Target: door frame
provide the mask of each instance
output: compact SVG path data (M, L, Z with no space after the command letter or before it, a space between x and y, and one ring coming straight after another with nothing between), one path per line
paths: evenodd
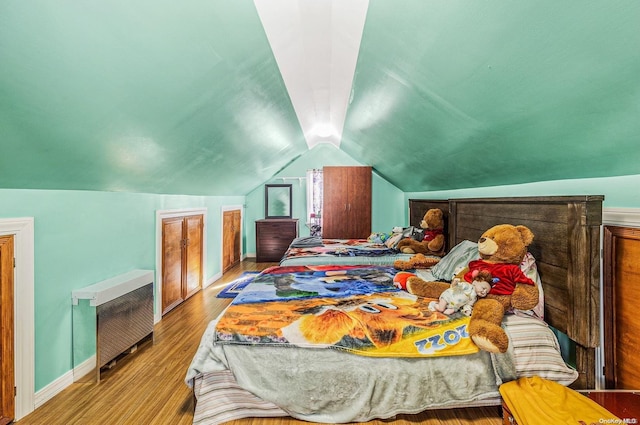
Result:
M15 420L17 421L35 410L35 356L34 283L34 218L30 217L18 218L0 219L0 235L14 235L14 254L16 261L16 266L14 272L14 347L15 383L17 391L15 401Z
M223 260L223 254L222 250L224 245L224 212L229 211L240 210L240 261L244 260L246 256L243 252L244 244L243 245L244 227L244 205L226 205L221 207L220 222L220 247L221 247L219 259L220 263L220 270L222 270Z
M162 223L163 219L187 216L199 215L203 215L203 219L202 262L203 290L205 286L205 281L207 274L206 266L207 252L207 208L195 208L191 209L183 209L161 210L156 210L156 257L155 280L154 285L155 289L154 302L154 323L160 322L162 318Z

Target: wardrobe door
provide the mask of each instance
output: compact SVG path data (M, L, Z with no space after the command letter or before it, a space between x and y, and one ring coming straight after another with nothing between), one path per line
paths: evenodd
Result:
M233 216L233 237L232 264L238 264L241 259L241 210L235 210Z
M196 292L201 289L203 277L203 215L195 215L162 219L162 314L164 315Z
M185 260L184 258L185 269L184 292L183 294L185 299L189 297L202 288L202 259L203 253L202 251L203 243L202 239L203 235L203 215L185 217L184 222L185 227L184 230Z
M182 245L183 221L182 217L162 219L162 269L163 273L162 280L162 314L166 313L184 300L182 290L183 273L182 260Z
M14 362L15 358L14 335L14 241L13 235L0 236L0 361L0 423L12 423L15 415L15 369Z
M323 200L322 223L322 234L324 238L344 239L349 238L367 238L371 232L371 167L323 167Z
M347 192L345 189L345 184L348 179L348 170L344 167L323 167L323 200L322 223L322 234L323 238L341 238L345 237L344 219L347 212Z
M223 265L222 269L224 273L226 271L230 268L239 263L240 259L240 248L241 226L241 210L230 210L223 213Z
M640 228L604 226L604 237L603 280L604 280L603 297L605 369L605 383L607 389L639 389L640 385L640 324L637 319L638 306L640 302L639 280L640 274Z
M345 221L348 237L366 239L371 233L371 211L372 195L371 191L372 179L372 174L371 167L350 167L348 183L348 214Z

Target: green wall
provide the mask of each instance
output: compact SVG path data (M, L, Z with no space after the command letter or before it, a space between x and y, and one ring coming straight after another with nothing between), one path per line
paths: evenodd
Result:
M72 369L72 318L71 291L135 269L156 269L156 211L193 208L207 208L208 219L206 240L207 250L205 282L221 271L221 208L226 205L243 205L244 196L215 197L97 192L86 191L8 190L0 189L0 218L34 217L35 237L34 243L35 269L35 390L40 390Z
M319 144L278 172L271 180L264 182L266 184L281 183L291 183L293 191L293 217L299 219L299 235L304 236L309 235L309 228L305 225L306 211L306 180L290 179L282 180L282 177L306 177L306 170L328 166L360 166L364 165L331 144ZM372 179L372 231L389 232L393 226L401 225L407 220L402 206L404 202L403 192L374 172ZM260 185L248 194L246 198L246 204L244 241L245 253L255 255L255 220L264 218L264 185Z
M548 181L524 184L454 190L450 191L416 192L405 192L405 200L413 198L441 199L454 198L488 197L523 196L557 196L580 195L605 195L603 208L640 208L640 174L638 175L584 179ZM405 210L408 210L407 202L405 202Z

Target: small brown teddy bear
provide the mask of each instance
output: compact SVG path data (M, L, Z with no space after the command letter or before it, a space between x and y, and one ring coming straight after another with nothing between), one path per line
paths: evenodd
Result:
M481 259L472 261L456 277L463 278L468 282L472 281L475 270L488 270L496 280L489 294L475 303L468 328L468 332L471 338L478 347L489 352L506 352L509 344L508 337L501 326L503 315L511 308L526 310L534 308L540 299L536 283L526 276L519 267L529 247L535 237L528 227L502 224L488 229L478 241L478 249ZM450 285L444 282L428 282L416 277L412 277L407 280L407 291L419 296L437 299Z
M422 241L418 241L412 238L406 238L400 241L397 246L398 250L404 253L413 254L419 253L440 256L444 255L445 241L445 237L443 233L444 224L443 213L440 209L435 208L427 210L420 224L421 228L424 229L424 235Z
M432 256L427 257L423 254L419 253L406 260L394 260L394 268L399 270L422 269L426 269L432 267L439 262L440 258Z

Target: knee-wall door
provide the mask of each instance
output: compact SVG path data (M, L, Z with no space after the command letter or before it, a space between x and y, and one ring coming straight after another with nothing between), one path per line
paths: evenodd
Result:
M15 392L14 347L14 245L13 236L0 236L0 351L0 424L12 423L15 415Z
M222 271L224 272L240 262L241 256L241 247L240 243L241 235L241 210L229 210L223 212L223 260Z
M202 288L203 272L203 215L186 216L162 219L162 314L165 314Z
M637 313L640 302L640 228L604 226L603 291L604 343L606 388L615 389L640 389L640 324Z

